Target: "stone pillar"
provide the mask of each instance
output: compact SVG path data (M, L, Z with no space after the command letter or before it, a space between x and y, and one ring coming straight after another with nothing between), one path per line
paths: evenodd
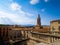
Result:
M15 34L17 40L18 36L17 38L17 32L15 32L16 36Z
M1 36L3 36L3 28L1 28Z
M59 38L55 38L56 42L58 39Z
M5 27L4 31L5 29L5 36L4 34L5 40L7 40L6 33L7 35L7 31Z
M54 36L53 38L53 43L54 41Z
M52 43L54 40L54 38L49 36L47 37L48 39L48 43Z
M33 38L33 34L31 32L32 36Z
M26 35L27 31L25 31L25 38L27 37L27 33Z
M51 43L51 37L48 36L47 39L48 37L48 41L46 42Z
M25 38L27 38L27 31L25 31Z
M25 30L24 32L24 39L25 37Z
M60 39L58 36L58 41Z
M27 32L27 39L28 37L28 30Z
M60 40L58 38L57 36L57 40Z
M54 36L54 41L56 41L55 37Z
M53 36L52 38L52 42L55 42L53 40Z

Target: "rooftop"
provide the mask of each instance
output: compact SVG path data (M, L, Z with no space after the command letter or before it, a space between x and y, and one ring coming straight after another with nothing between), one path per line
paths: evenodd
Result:
M49 22L51 23L56 22L60 22L60 18L59 20L55 20Z

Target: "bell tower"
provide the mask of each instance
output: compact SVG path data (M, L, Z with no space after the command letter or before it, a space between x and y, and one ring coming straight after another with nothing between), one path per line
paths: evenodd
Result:
M41 28L41 21L40 14L38 14L37 21L37 25L35 27L36 31L37 30Z
M41 27L39 26L41 26L41 21L40 14L38 14L37 21L37 26Z

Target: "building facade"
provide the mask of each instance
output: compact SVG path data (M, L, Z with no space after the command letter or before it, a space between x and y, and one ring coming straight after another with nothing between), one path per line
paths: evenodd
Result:
M50 22L50 31L55 32L60 32L60 20L54 20Z

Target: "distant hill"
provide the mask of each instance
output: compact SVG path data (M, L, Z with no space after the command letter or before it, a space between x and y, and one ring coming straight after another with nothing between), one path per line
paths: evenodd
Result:
M15 24L15 26L19 26L28 27L32 27L36 25L29 24L23 25L19 25ZM0 26L12 26L14 25L6 24L0 24Z
M41 26L46 26L46 27L50 25L43 25Z

